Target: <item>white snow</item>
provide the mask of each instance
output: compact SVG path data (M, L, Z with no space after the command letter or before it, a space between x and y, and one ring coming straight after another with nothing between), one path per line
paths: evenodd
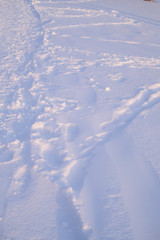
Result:
M0 0L0 53L1 57L0 70L0 203L0 240L160 240L160 129L159 125L160 113L160 0L149 1L137 0L58 0Z

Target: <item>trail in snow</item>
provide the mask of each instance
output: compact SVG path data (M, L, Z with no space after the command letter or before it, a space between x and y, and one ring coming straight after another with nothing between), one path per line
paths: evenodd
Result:
M1 1L1 40L1 79L0 86L1 100L0 107L1 111L0 118L0 123L1 127L0 132L0 144L1 142L0 151L1 185L3 186L0 191L0 215L1 219L0 226L0 238L5 239L9 237L10 231L6 237L7 232L5 232L6 224L6 217L8 210L9 203L17 196L23 194L27 186L30 182L30 173L32 166L30 153L30 129L37 116L36 112L31 110L35 103L35 101L31 95L30 88L32 87L33 79L30 73L33 69L33 56L42 42L43 35L41 27L39 25L39 21L31 10L28 2L18 1L20 0L14 1Z
M7 3L1 0L1 8L5 10L2 16L2 30L1 41L3 45L0 51L2 56L1 73L1 113L0 117L1 127L1 144L0 181L3 186L0 191L0 230L2 239L47 239L70 240L81 239L144 240L159 239L160 235L159 226L160 215L159 202L160 198L159 183L159 174L153 162L145 158L142 152L136 147L133 135L129 135L128 131L137 119L144 114L148 114L159 105L160 95L159 72L160 68L159 47L159 20L136 16L128 6L122 13L119 3L114 10L110 1L105 5L104 1L45 1L37 0L31 1L11 0ZM145 3L140 4L147 9ZM6 19L6 11L10 12Z

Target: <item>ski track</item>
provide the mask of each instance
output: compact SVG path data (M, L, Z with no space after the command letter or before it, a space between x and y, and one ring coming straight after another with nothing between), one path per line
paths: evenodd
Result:
M146 161L140 153L135 156L132 142L125 131L135 118L145 111L149 111L160 102L160 84L152 79L153 84L147 84L136 88L137 94L129 93L129 97L124 97L122 92L120 103L118 95L114 102L111 96L113 84L122 84L127 80L123 73L124 68L131 70L140 71L144 69L148 71L160 71L160 59L156 53L159 46L158 40L153 43L150 39L144 43L139 36L139 32L144 32L148 24L153 24L155 28L159 27L159 23L151 20L141 18L111 9L105 10L97 10L84 8L84 4L94 0L82 1L29 1L11 0L9 10L11 14L7 22L9 29L15 21L15 27L12 33L6 32L4 50L9 43L12 48L3 51L0 90L1 99L0 108L1 137L0 156L1 177L0 182L4 185L0 191L0 225L1 239L31 239L41 239L45 236L47 240L51 239L70 240L80 239L91 240L110 239L115 240L144 240L159 239L160 235L158 224L160 219L159 204L160 196L158 175L152 165ZM42 224L49 215L48 223L54 222L50 228L45 224L42 232L32 223L34 227L28 236L24 223L20 223L20 219L26 218L29 228L29 215L26 211L23 215L13 208L23 208L22 199L34 209L35 217L39 210L34 205L42 207L42 212L35 220L43 217ZM149 47L155 53L155 57L151 57L147 49L146 57L138 51L140 45L144 49ZM46 195L46 205L52 208L52 204L47 199L53 198L54 208L50 213L43 205L43 194ZM111 120L96 119L97 110L101 115L109 114ZM120 29L126 33L127 38L123 39L123 34L116 34L116 29ZM19 226L10 227L13 222L19 216ZM7 11L9 5L3 0L0 4ZM104 104L107 100L111 108L107 111ZM19 20L15 19L14 7L18 12ZM150 191L155 198L153 208L151 208L153 198L149 195ZM125 152L126 144L130 154L126 156ZM29 198L25 197L29 191ZM41 196L38 200L35 195ZM107 38L105 28L108 32ZM3 15L2 20L6 21ZM29 202L33 200L33 205ZM146 200L146 204L142 203Z

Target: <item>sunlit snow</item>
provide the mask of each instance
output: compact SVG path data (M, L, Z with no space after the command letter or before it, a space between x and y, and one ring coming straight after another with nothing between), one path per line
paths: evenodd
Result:
M160 128L159 124L160 112L160 1L126 0L0 0L0 7L0 150L0 240L160 240Z

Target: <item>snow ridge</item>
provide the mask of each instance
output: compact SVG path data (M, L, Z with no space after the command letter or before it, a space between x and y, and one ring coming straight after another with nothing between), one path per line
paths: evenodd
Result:
M155 83L147 88L142 89L136 96L130 99L123 100L122 102L122 106L113 112L113 117L111 121L103 122L100 126L100 127L102 131L94 136L91 136L86 139L84 144L81 145L80 148L82 152L81 154L82 156L88 154L89 151L93 150L96 146L98 144L103 144L107 142L119 131L126 127L132 121L133 121L136 116L142 112L152 107L160 101L160 85L159 83Z

